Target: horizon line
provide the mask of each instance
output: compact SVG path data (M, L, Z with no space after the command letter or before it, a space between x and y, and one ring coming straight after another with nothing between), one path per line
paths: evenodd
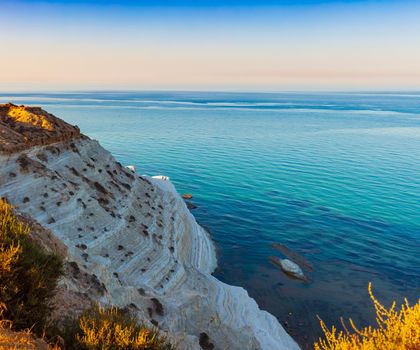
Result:
M0 90L0 94L28 94L49 93L53 94L66 93L136 93L134 92L143 93L175 92L184 93L226 93L275 94L289 93L293 94L308 93L312 93L316 94L323 93L379 93L383 94L392 93L420 93L420 88L414 89L337 89L319 90L315 89L301 90L288 89L282 90L241 90L225 89L216 90L194 89L91 89L58 89L57 90L45 89L17 90Z

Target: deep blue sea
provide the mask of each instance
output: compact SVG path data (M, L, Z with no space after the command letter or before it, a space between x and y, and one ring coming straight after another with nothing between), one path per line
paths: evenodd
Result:
M169 176L181 193L188 192L194 194L193 203L198 206L193 212L199 222L209 230L218 247L219 267L214 275L227 283L244 287L260 306L275 315L304 348L321 334L317 314L329 324L339 324L339 316L350 317L360 326L374 322L373 310L367 291L368 281L372 282L376 296L387 304L394 299L401 302L405 296L413 303L420 297L420 93L296 93L262 94L161 92L89 92L85 93L0 94L0 101L37 105L73 124L77 124L86 135L98 140L125 165L135 165L139 173L149 175L162 174ZM284 244L310 261L315 267L310 284L290 279L268 261L269 255L284 256L270 246L274 242Z

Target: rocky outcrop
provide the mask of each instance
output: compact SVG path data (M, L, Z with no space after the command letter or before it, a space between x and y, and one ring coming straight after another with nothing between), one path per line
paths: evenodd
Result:
M61 141L65 141L76 138L80 136L80 132L78 128L69 124L38 107L17 106L10 103L8 104L0 104L0 153L11 153L24 150L34 146L45 145Z
M207 232L198 224L169 180L136 175L122 166L96 142L70 128L65 123L65 130L73 130L74 134L63 132L64 139L56 143L46 138L37 143L33 140L12 144L13 152L0 154L0 193L24 215L31 218L53 235L65 247L66 263L66 275L60 283L60 292L56 301L57 308L76 309L90 300L130 309L145 323L157 325L179 344L179 349L198 349L214 345L214 349L298 349L297 344L288 336L275 317L260 309L244 289L223 284L211 275L217 264L214 246ZM14 128L8 127L9 131L28 136ZM67 312L59 310L57 317ZM39 128L37 119L32 122Z

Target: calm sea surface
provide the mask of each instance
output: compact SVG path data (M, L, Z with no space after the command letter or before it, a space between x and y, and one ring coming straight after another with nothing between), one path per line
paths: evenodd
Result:
M209 230L219 249L219 267L215 274L222 281L244 287L262 308L274 314L304 348L320 335L317 314L329 324L338 324L340 316L353 318L358 326L375 321L367 291L368 282L372 281L377 297L386 303L406 297L413 303L420 297L420 94L411 93L363 94L238 94L216 93L102 93L28 94L0 94L0 101L38 105L71 123L79 125L84 133L96 139L125 165L135 165L141 174L163 174L169 176L179 191L194 194L193 203L199 207L193 211L198 221ZM310 283L291 280L267 260L270 255L284 256L270 246L274 242L285 244L292 250L302 255L314 265Z

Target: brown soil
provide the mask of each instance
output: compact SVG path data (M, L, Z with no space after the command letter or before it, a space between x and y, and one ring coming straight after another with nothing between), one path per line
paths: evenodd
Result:
M34 146L42 145L46 145L57 142L66 141L80 137L80 131L78 127L69 124L38 107L19 106L9 103L7 104L0 104L0 153L4 153L8 154L28 149Z

